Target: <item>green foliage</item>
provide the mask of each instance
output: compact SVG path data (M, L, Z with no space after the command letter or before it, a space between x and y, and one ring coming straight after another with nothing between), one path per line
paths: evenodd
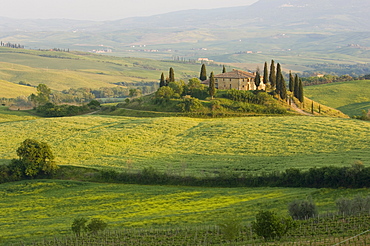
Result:
M191 97L184 97L181 103L179 103L179 108L180 108L182 112L192 112L202 107L203 107L202 104L199 99Z
M236 215L235 217L225 220L221 223L217 226L219 226L224 237L227 241L234 241L239 235L242 229L242 222L240 218L236 218L238 217Z
M276 86L276 81L277 77L276 79L275 64L273 59L271 62L270 70L269 81L272 89L274 89Z
M347 215L345 216L351 215L366 214L364 213L370 214L370 196L364 197L363 197L359 195L352 199L346 198L341 198L336 201L336 204L339 214Z
M32 177L36 176L40 174L49 174L54 173L57 167L54 161L54 156L48 144L31 139L25 139L21 144L16 151L19 158L19 160L13 159L12 166L18 167L22 174L26 176Z
M81 232L83 232L87 230L86 222L89 220L83 217L78 217L74 219L72 224L71 227L72 232L76 234L76 236L81 236Z
M199 79L202 81L208 80L207 79L206 65L204 64L202 64L201 69L200 75Z
M173 70L172 66L169 71L169 81L167 82L175 82L174 68Z
M261 82L261 78L259 69L257 69L256 74L255 80L255 84L258 91L258 89L259 85L260 87Z
M202 100L203 99L204 99L209 95L207 89L201 82L198 78L191 78L193 79L189 79L188 84L185 86L184 91L185 94Z
M162 87L166 85L165 76L164 78L164 73L162 73L161 76L160 80L160 84L159 87Z
M155 94L155 99L157 103L165 102L170 100L170 99L174 97L175 93L173 89L172 88L168 86L163 86L165 87L160 87Z
M318 215L318 211L315 203L311 200L294 200L293 202L289 203L288 208L289 213L292 218L298 220L303 220L316 217Z
M264 63L263 78L263 82L266 86L267 85L269 81L268 74L268 67L267 62Z
M252 229L258 236L263 237L266 241L274 239L279 239L285 235L286 235L288 231L294 227L294 223L291 217L285 218L278 216L276 212L268 211L261 210L256 216L256 221L252 221Z
M215 81L214 75L213 72L211 72L209 82L210 80L209 85L209 94L213 100L214 95L216 94Z
M99 218L93 218L86 226L87 231L94 235L98 234L99 231L104 231L106 228L108 224L101 219Z
M73 116L88 113L93 111L94 110L98 109L100 103L95 100L90 104L79 106L63 104L61 105L56 105L52 103L49 102L43 105L37 107L36 110L37 114L47 117L56 117Z
M175 93L173 97L178 98L182 95L183 95L185 85L184 81L180 80L181 81L171 82L167 85L175 92L173 93Z

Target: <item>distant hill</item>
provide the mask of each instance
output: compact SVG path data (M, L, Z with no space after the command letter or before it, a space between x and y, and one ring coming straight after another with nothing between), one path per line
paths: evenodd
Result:
M358 81L353 81L310 86L305 87L305 92L306 96L318 102L329 106L337 109L350 116L361 115L363 110L367 111L370 110L370 80L360 80Z

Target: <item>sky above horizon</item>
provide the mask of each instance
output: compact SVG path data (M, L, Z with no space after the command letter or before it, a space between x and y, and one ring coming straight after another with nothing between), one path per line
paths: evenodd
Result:
M0 16L19 19L56 19L93 20L97 21L110 20L116 20L131 17L144 16L148 16L182 10L197 9L209 9L225 7L243 6L251 4L259 0L204 0L200 1L196 0L182 0L178 1L170 0L106 0L102 1L80 0L13 0L11 1L2 1L0 9Z

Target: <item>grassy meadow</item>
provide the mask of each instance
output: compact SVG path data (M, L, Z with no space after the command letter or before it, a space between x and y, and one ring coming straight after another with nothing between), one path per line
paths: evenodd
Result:
M52 89L60 91L65 89L86 87L91 88L108 87L117 86L112 83L121 82L149 82L158 81L162 72L167 74L170 66L174 68L176 79L186 79L199 76L200 65L196 65L168 62L137 58L122 58L98 55L90 53L74 52L41 51L31 50L23 50L0 47L0 79L17 84L21 81L36 86L41 83L45 84ZM6 97L6 92L1 92L0 97Z
M31 138L49 143L54 153L58 164L99 168L114 168L118 170L140 170L145 167L152 166L162 171L180 174L200 176L212 174L227 170L251 173L272 172L293 167L303 169L332 165L339 166L347 166L358 160L368 164L370 160L370 123L357 120L323 117L288 116L282 117L257 117L210 119L202 119L178 117L145 118L87 115L74 117L33 119L25 121L4 122L0 124L0 163L7 163L16 156L16 149L24 139Z
M193 227L203 225L215 225L228 218L237 216L246 224L253 220L256 213L261 209L272 209L282 214L287 214L287 204L295 199L304 199L310 196L315 201L319 209L323 213L335 210L335 200L341 196L352 197L358 194L368 195L369 191L365 189L355 190L344 190L296 188L212 188L178 187L100 184L72 181L48 180L31 180L4 184L0 184L0 204L1 228L0 239L5 245L11 242L38 240L71 233L70 228L73 219L79 216L91 218L100 218L107 222L110 230L118 230L126 228L138 228Z
M321 85L309 86L304 87L305 95L313 100L325 105L335 108L350 116L358 115L362 115L362 110L368 111L370 108L370 80L357 80L359 81L339 82Z

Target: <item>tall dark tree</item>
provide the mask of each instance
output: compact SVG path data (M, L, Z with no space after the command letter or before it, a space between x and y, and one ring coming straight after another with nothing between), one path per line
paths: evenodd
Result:
M274 89L276 85L276 78L275 65L274 60L271 61L270 72L269 79L271 86L272 89Z
M212 71L210 75L209 90L209 94L213 100L213 98L216 92L215 84L215 80L213 72Z
M265 62L264 67L263 82L266 86L269 80L267 79L269 79L268 76L268 67L267 62Z
M169 71L169 82L175 82L174 68L173 70L172 66Z
M160 83L160 87L162 87L166 85L165 76L164 78L164 73L161 74Z
M299 89L298 98L301 103L305 102L304 101L304 95L303 88L303 84L301 79L299 79L299 87L298 91Z
M261 83L260 71L261 70L257 67L255 79L256 90L258 90L258 86L259 87Z
M226 69L224 65L223 64L223 68L222 73L226 73Z
M299 78L297 74L295 75L294 84L294 98L295 96L298 100L299 96Z
M276 75L276 82L275 84L276 92L279 96L281 92L281 88L282 80L281 82L282 76L281 67L280 63L277 64Z
M200 75L199 79L202 81L208 80L207 79L206 67L205 64L202 64L201 69Z
M290 70L289 77L289 90L290 92L294 92L294 78Z
M286 83L284 78L282 74L280 73L280 98L284 100L286 100L287 96L287 92Z

